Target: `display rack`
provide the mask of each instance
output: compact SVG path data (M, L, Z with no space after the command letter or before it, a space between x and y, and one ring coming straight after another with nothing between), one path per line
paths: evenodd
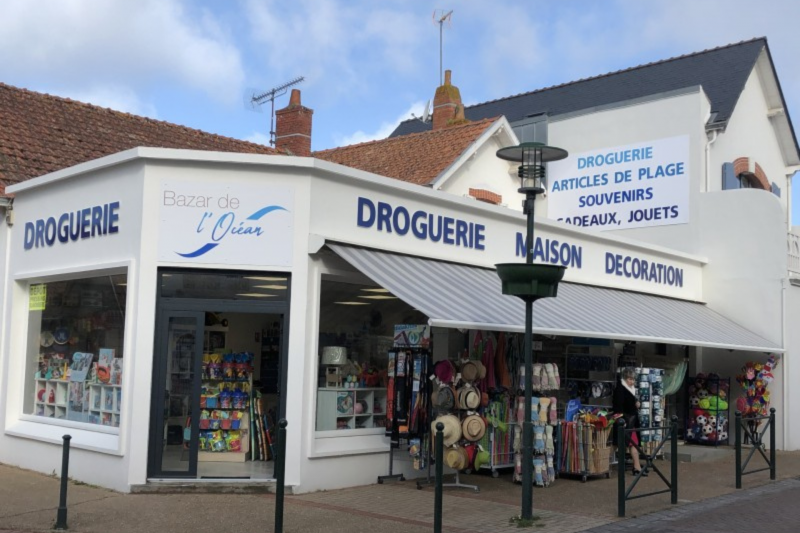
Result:
M713 375L705 376L700 375L693 377L688 377L686 390L687 398L687 412L685 416L686 424L685 441L688 443L710 445L716 446L728 443L729 423L729 404L730 378L723 378Z
M316 430L321 431L341 429L385 429L387 398L387 388L364 388L319 388L317 396L317 415Z
M582 406L596 408L611 409L613 401L613 391L615 384L615 371L613 358L605 346L582 346L570 345L567 353L565 375L562 379L567 390L570 399L579 398Z
M488 430L479 443L484 449L489 451L489 463L481 465L480 469L490 470L492 477L499 477L498 468L514 468L514 436L518 428L513 416L513 411L506 402L492 401L486 409L487 419L489 423Z
M610 462L612 449L609 445L612 427L600 428L593 425L580 422L559 422L559 433L561 445L559 449L558 472L560 476L567 475L580 476L583 483L591 477L610 477Z
M636 367L636 378L637 398L640 404L639 411L639 426L644 429L653 428L660 428L664 423L664 412L665 404L663 384L664 370L659 368L645 367ZM649 455L656 449L664 434L658 431L639 432L640 438L640 445L643 452ZM663 455L663 451L658 454Z

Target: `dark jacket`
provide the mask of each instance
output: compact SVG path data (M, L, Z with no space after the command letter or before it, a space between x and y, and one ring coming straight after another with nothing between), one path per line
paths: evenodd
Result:
M639 428L638 410L636 406L637 399L622 383L618 381L615 387L613 397L613 411L616 413L621 413L626 423L626 429ZM613 431L613 444L617 446L617 430Z

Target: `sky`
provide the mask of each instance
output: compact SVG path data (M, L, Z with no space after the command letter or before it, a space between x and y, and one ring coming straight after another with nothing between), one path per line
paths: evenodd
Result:
M55 0L0 0L0 82L264 144L269 143L270 103L253 106L250 98L301 76L302 104L314 110L312 150L318 150L384 138L403 120L420 115L440 82L440 31L444 69L450 69L466 106L757 37L766 36L791 117L800 117L800 33L795 26L800 17L800 1L794 0L525 0ZM800 224L800 186L793 187L795 211L793 224ZM440 26L434 20L452 9L450 21ZM276 98L275 109L287 106L289 94Z

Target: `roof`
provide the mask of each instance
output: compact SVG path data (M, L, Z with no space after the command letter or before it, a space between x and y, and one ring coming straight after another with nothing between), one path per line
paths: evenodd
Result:
M513 123L534 115L545 114L551 117L604 105L617 103L700 85L710 100L712 113L716 113L714 123L724 125L730 118L737 101L761 52L767 45L764 37L672 58L598 76L465 107L465 117L471 120L479 120L486 117L504 115L509 122ZM406 120L400 124L389 137L395 137L430 129L430 125L414 120Z
M18 88L0 83L0 195L4 194L6 186L84 162L139 146L264 154L278 154L275 149L261 145L96 106L68 99Z
M314 157L361 170L419 185L429 185L443 172L497 120L492 118L436 130L347 146L311 153Z

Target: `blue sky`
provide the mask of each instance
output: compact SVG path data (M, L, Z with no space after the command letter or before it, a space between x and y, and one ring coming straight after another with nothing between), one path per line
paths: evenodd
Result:
M800 3L796 0L650 0L568 0L243 0L3 0L0 6L0 82L67 97L225 135L264 143L268 142L269 108L258 114L244 104L253 91L266 90L300 76L303 103L314 110L312 149L317 150L385 137L402 120L420 112L439 83L439 27L433 20L434 10L454 10L450 24L444 27L444 68L449 68L466 104L477 103L760 36L767 36L791 117L800 118L800 34L794 26L800 18ZM800 185L796 187L794 224L800 223ZM288 95L276 100L276 109L288 104Z

